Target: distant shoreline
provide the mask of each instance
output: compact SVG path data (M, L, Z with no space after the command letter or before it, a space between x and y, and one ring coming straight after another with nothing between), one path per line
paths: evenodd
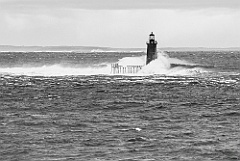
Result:
M105 47L85 46L22 46L4 45L0 45L0 52L145 52L146 50L146 48L117 48ZM240 51L240 47L220 48L215 48L195 47L164 47L162 48L158 48L158 50L165 51Z

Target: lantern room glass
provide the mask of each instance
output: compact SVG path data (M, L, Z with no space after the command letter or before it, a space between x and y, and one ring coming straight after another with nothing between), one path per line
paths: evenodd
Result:
M154 35L150 35L149 38L149 40L155 40L155 36Z

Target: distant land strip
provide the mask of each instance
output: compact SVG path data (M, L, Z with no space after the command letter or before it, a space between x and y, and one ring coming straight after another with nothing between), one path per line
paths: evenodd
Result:
M116 48L106 47L86 46L22 46L4 45L0 45L0 52L145 52L146 50L146 48ZM158 50L163 51L240 51L240 47L220 48L216 48L196 47L164 47L162 48L158 48Z

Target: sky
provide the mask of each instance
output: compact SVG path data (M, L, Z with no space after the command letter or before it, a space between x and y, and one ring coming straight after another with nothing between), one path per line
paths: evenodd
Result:
M240 47L240 0L0 0L0 45L50 46L54 45L83 46L116 47L131 48L146 47L146 42L150 33L154 32L158 43L158 47L207 47L211 48Z

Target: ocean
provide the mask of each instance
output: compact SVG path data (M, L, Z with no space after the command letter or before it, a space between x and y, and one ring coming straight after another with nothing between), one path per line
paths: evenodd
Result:
M145 66L137 73L116 74L111 72L111 63L117 63L123 65L144 65L146 60L146 52L128 51L124 52L112 51L70 52L0 52L0 160L9 161L70 161L186 161L217 161L240 160L240 51L178 51L160 52L158 59ZM170 63L181 64L181 66L170 68Z

